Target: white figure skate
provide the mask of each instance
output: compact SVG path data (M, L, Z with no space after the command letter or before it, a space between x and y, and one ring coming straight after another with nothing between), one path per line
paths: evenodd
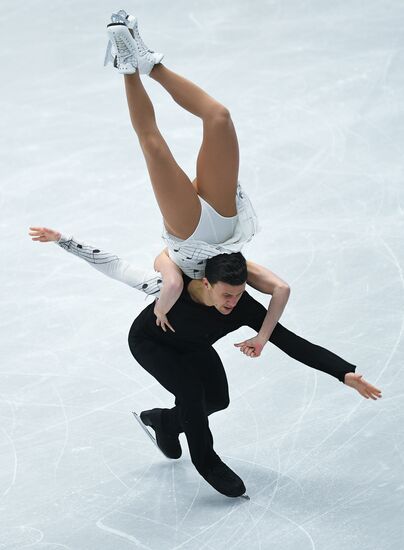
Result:
M124 10L120 10L117 14L112 14L111 19L112 24L116 23L125 25L129 30L135 45L138 68L140 74L145 74L149 75L155 64L160 63L164 56L163 54L155 52L147 47L140 35L138 28L137 18L131 15L127 14ZM116 67L116 49L111 39L108 44L103 65L105 66L110 62Z
M138 67L135 43L128 29L125 24L116 22L118 23L112 23L107 26L107 30L111 45L111 53L113 56L114 60L113 64L121 74L131 74L135 73Z

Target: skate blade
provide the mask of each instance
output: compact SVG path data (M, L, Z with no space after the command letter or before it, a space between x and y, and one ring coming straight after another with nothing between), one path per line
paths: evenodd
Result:
M242 495L238 498L246 499L244 500L250 500L250 497L246 494Z
M114 61L114 57L112 55L112 44L110 40L109 40L106 51L104 59L104 67L108 65L108 63L112 63L112 65Z
M162 453L161 449L158 447L157 442L155 438L142 421L139 415L134 411L132 411L132 413L139 424L143 430L147 435L159 451L165 456L164 453Z
M116 14L114 12L111 16L111 22L113 23L117 23L126 24L126 19L128 14L123 10L119 10Z

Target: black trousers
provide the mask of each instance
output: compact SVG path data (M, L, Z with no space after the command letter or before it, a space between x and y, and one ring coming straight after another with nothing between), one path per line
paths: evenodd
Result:
M208 416L229 406L229 396L227 379L223 365L216 351L210 346L191 352L181 352L147 335L135 327L136 320L129 333L129 347L134 357L144 369L152 375L165 388L175 396L175 406L171 409L163 409L162 420L162 428L169 433L178 434L185 431L192 461L198 471L202 472L220 459L213 450L213 438L209 427ZM271 336L270 341L290 356L299 361L318 370L328 373L343 382L346 372L355 372L355 367L330 351L301 338L278 323Z
M177 434L185 432L192 461L198 471L203 472L220 459L213 450L213 438L209 427L208 416L213 413L226 408L229 404L229 396L227 378L222 362L213 347L208 347L195 352L181 353L170 347L166 346L155 340L131 331L129 338L129 346L134 357L146 371L159 381L161 385L175 396L175 407L168 409L163 409L162 418L162 428L168 433Z

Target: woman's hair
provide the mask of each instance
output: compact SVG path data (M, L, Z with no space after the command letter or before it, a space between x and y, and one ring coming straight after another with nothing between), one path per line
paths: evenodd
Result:
M221 254L208 259L206 263L205 276L211 285L212 285L218 282L223 282L234 286L244 284L247 280L247 267L245 257L238 251L237 253Z

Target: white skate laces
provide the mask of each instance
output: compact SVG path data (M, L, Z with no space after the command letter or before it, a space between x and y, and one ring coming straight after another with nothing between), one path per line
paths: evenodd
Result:
M128 14L123 10L119 10L118 12L111 15L111 24L107 26L108 32L110 39L108 43L104 61L104 67L110 62L122 73L135 72L137 67L140 74L145 74L149 75L153 67L163 59L163 54L155 52L147 47L139 33L137 19L133 16ZM120 46L121 51L119 52L117 44L115 44L116 36L121 36L119 32L109 30L115 27L126 27L128 34L123 34L122 35L122 40L128 49L126 52L123 45ZM135 58L135 63L133 63L132 54ZM130 37L128 42L128 35Z
M128 28L123 23L112 23L107 26L107 30L111 44L110 53L114 60L114 65L121 74L131 74L135 73L138 67L134 42Z

